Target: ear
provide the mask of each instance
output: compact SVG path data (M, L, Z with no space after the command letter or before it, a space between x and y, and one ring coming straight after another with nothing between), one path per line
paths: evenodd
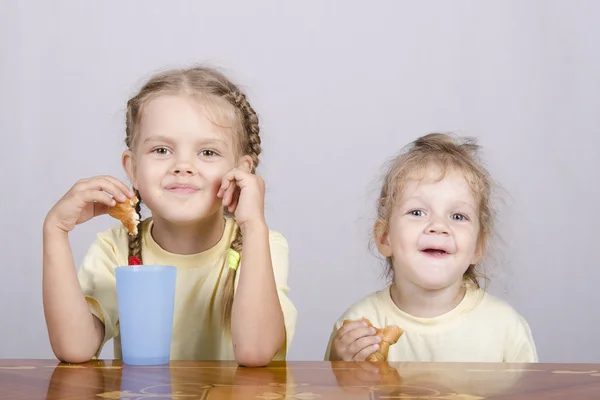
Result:
M132 151L128 149L128 150L124 151L122 155L122 165L129 179L132 184L134 189L137 189L137 183L135 179L135 161L134 156Z
M237 164L238 168L244 169L245 170L249 173L253 171L254 167L252 159L249 155L245 155L241 157L240 157Z
M374 230L374 234L376 245L378 249L382 256L388 258L392 256L392 248L389 241L389 237L386 222L380 219L379 218L375 224Z

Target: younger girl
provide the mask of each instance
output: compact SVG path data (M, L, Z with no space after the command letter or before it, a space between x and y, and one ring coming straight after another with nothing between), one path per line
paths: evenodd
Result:
M478 148L474 141L458 141L445 134L431 134L420 138L394 160L387 172L377 205L378 217L374 229L375 242L379 251L387 260L388 273L392 276L392 284L383 290L371 294L349 307L336 323L326 351L325 360L362 361L378 350L381 339L362 317L366 318L378 329L394 324L404 330L399 340L389 348L387 361L482 362L538 362L536 348L527 322L506 303L480 289L478 277L483 277L480 265L486 253L493 225L491 198L492 179L476 157Z
M122 163L134 190L113 177L102 176L79 180L48 213L43 227L43 301L51 346L58 359L68 362L85 362L98 355L106 341L114 337L115 358L121 358L116 292L115 267L127 265L134 255L144 264L174 265L178 268L171 359L234 360L244 366L262 366L274 359L284 359L295 329L296 310L287 296L288 250L286 239L279 233L269 230L264 217L264 182L255 173L261 150L258 117L243 93L223 75L207 67L165 72L150 79L126 105L126 150L122 156ZM139 223L136 235L132 235L121 225L100 233L88 252L77 276L67 234L77 225L106 212L109 207L136 197L151 211L151 217ZM135 210L140 213L140 202Z

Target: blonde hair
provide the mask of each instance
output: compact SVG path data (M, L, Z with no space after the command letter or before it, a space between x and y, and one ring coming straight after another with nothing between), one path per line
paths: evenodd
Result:
M421 137L411 143L398 155L391 161L384 176L383 183L377 204L377 220L375 227L375 234L384 234L388 232L390 217L397 200L403 190L403 183L408 179L414 178L416 174L424 174L427 167L434 165L440 168L442 173L439 179L443 179L446 172L453 169L463 173L473 192L478 203L479 234L477 240L477 247L481 254L486 254L495 225L495 213L492 203L492 190L495 184L479 158L480 147L474 138L458 138L448 134L432 133ZM469 266L464 274L464 278L479 287L479 277L488 280L484 262ZM388 278L393 277L393 267L391 258L386 259L386 274Z
M259 134L259 118L244 94L239 88L220 72L208 67L197 66L192 68L171 70L166 71L153 76L145 83L136 95L127 102L126 119L126 134L125 143L130 150L134 147L136 129L141 120L144 108L152 99L165 94L180 94L187 95L200 100L199 105L203 107L215 117L213 122L217 124L217 119L230 121L237 153L250 156L252 160L252 174L259 163L259 156L261 152L261 140ZM222 324L226 329L230 329L232 311L234 296L234 285L236 274L236 270L228 268L223 289L222 316ZM134 190L139 200L135 208L140 218L140 224L137 235L129 237L129 256L135 256L142 260L142 240L141 217L140 213L142 200L138 191ZM237 229L230 247L241 254L243 240L241 230Z

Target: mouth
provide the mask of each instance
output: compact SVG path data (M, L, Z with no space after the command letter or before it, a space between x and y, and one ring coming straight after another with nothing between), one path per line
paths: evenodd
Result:
M193 185L185 184L173 184L175 185L170 185L166 187L166 190L173 193L186 194L194 193L198 191L200 189L199 188Z
M430 257L439 258L450 255L450 253L444 249L442 248L425 248L420 251Z

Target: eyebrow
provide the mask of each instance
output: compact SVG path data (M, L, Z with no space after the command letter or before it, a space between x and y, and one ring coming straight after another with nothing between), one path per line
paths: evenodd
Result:
M466 202L462 201L458 201L458 203L466 206L471 209L475 212L477 211L477 208L472 206L472 205Z
M173 142L172 138L170 138L166 136L160 135L156 135L158 136L153 136L146 138L143 142L143 143L154 142ZM197 142L201 145L206 145L225 144L225 141L221 139L214 138L210 138L208 139L203 139Z
M157 141L164 141L168 142L172 141L167 137L165 136L152 136L147 138L142 142L145 143Z
M425 200L420 197L421 196L412 196L400 202L400 204L404 204L412 200L423 201ZM477 211L477 208L466 202L460 200L455 202L457 204L466 206L471 209L475 212Z

